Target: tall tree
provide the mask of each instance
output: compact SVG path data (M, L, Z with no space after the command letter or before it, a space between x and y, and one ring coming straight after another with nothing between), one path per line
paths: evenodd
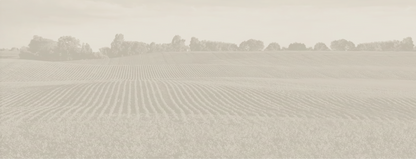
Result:
M135 42L131 41L123 41L121 46L121 50L118 54L118 56L129 56L134 54L133 51L133 43Z
M63 36L58 39L56 51L57 52L59 56L59 60L72 60L81 59L80 56L80 41L77 39L73 37L69 36Z
M123 48L124 36L123 34L116 34L114 39L112 43L111 44L111 55L110 53L109 57L116 57L121 56L121 53Z
M87 59L94 58L93 50L92 49L88 43L83 43L81 47L80 53L78 59Z
M182 39L179 35L175 35L172 40L171 45L172 48L171 51L178 52L186 51L187 49L187 48L185 44L185 39Z
M153 42L149 44L148 47L150 53L156 52L156 44L157 43Z
M201 43L197 38L193 37L192 36L190 43L190 44L189 46L191 51L202 51L202 47Z

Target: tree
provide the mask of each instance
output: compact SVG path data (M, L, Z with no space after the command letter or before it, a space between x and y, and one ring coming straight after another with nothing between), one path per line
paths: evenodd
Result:
M189 46L191 51L202 51L203 45L202 47L201 43L197 38L193 37L192 36L190 43L190 45Z
M307 50L306 45L302 43L294 42L296 43L292 43L288 46L288 50L292 50L296 51Z
M412 51L414 46L414 45L413 41L411 37L406 37L408 38L404 38L400 43L400 49L398 50L403 51Z
M137 41L133 42L131 50L132 52L132 54L136 55L146 53L149 51L149 47L148 44L142 42L138 42Z
M121 53L123 48L124 36L123 34L116 34L114 39L112 43L111 44L111 55L110 53L109 57L117 57L121 56Z
M332 41L330 46L332 50L337 51L350 51L355 50L355 44L353 42L345 40L346 39L342 39L338 40Z
M157 51L157 46L155 42L151 42L153 43L149 43L151 44L147 47L149 47L149 52L152 53Z
M247 41L244 41L240 43L239 48L240 51L249 51L250 49L250 48Z
M326 45L326 44L322 42L318 42L317 45L316 43L313 49L313 50L318 51L329 51L330 50Z
M253 39L248 39L250 40L244 41L241 43L240 44L239 49L242 51L262 51L264 48L264 43L262 41Z
M182 39L179 35L175 35L172 40L171 45L172 49L171 47L171 51L178 52L182 52L187 50L187 48L185 44L185 39Z
M264 51L277 51L281 50L281 48L279 44L275 42L273 42L269 44Z
M373 45L370 43L361 43L357 45L356 50L359 51L375 51L374 45Z
M121 46L121 50L122 51L118 52L118 56L129 56L134 54L133 51L133 46L134 42L132 41L123 41Z
M45 45L47 43L51 41L54 41L52 40L43 38L39 36L35 35L30 42L28 46L28 51L32 52L33 53L38 53Z
M124 41L122 44L122 48L120 52L119 51L119 56L127 56L136 55L148 52L150 49L148 48L150 48L146 43L134 41Z
M93 58L95 57L93 52L92 49L88 43L83 43L81 47L81 48L80 52L79 57L75 58L76 59L88 59Z
M221 51L221 47L219 42L209 41L203 41L204 45L204 51Z
M39 36L35 35L29 44L27 50L22 51L25 52L31 52L32 55L37 56L40 58L38 59L47 60L52 60L57 58L58 57L56 53L55 55L55 50L57 46L57 42L50 39L43 38Z
M353 42L349 41L348 42L345 47L345 51L354 51L355 49L355 44Z
M58 39L56 51L59 59L55 59L58 60L75 60L82 59L82 55L80 54L81 50L80 41L77 39L73 37L69 36L63 36Z
M171 47L171 44L169 43L157 44L153 42L149 45L147 45L148 49L148 52L166 52L170 51Z
M223 51L238 51L238 46L236 44L228 43L219 43L220 45L220 50Z

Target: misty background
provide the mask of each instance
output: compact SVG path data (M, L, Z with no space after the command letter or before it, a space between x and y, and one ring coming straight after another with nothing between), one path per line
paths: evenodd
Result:
M180 35L189 44L191 37L238 44L247 39L258 39L263 41L266 45L272 42L278 42L282 47L294 42L301 42L311 47L318 42L323 42L327 44L336 39L347 39L356 43L393 40L400 40L406 37L416 37L416 0L351 0L347 1L329 0L283 0L279 1L265 0L245 0L235 1L205 0L181 0L177 1L159 0L141 0L137 1L117 0L106 0L102 1L94 0L33 0L27 1L17 0L0 0L0 48L25 47L35 34L50 39L57 39L62 36L73 36L84 42L88 42L94 51L111 44L115 34L121 33L126 35L125 40L162 43L170 43L174 35Z

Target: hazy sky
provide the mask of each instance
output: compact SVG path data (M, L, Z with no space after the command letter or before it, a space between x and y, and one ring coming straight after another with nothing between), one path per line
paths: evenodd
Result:
M162 43L169 43L175 35L179 35L188 42L193 35L201 40L230 42L238 44L243 41L251 38L264 41L266 46L271 42L278 42L282 47L294 42L304 42L308 47L322 41L328 45L333 40L344 38L355 43L392 40L401 40L409 35L416 40L416 0L261 0L141 0L4 0L0 0L0 48L6 48L27 46L34 35L56 40L61 36L74 36L82 42L88 42L94 50L105 46L109 46L117 33L124 33L125 40Z

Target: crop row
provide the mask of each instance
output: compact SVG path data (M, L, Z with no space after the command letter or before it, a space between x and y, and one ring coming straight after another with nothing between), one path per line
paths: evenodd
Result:
M213 117L218 115L233 116L291 117L296 118L333 118L356 119L414 119L416 99L409 97L378 97L364 96L360 94L293 90L287 89L283 86L269 89L193 82L186 82L171 80L142 80L128 81L120 81L67 84L56 86L40 86L36 89L8 94L2 96L1 115L2 120L60 120L64 118L73 118L77 116L87 119L108 115L124 117L145 114L155 114L163 116L169 116L180 117L184 115L204 115Z
M160 79L184 78L205 77L213 78L222 77L241 77L264 78L283 78L290 79L309 78L332 79L389 79L412 80L416 80L416 69L407 67L400 68L354 67L283 67L261 66L239 65L144 65L138 66L120 65L116 66L104 65L88 65L60 63L38 62L23 63L4 65L0 69L0 82L42 81L55 81L94 80L129 80Z

